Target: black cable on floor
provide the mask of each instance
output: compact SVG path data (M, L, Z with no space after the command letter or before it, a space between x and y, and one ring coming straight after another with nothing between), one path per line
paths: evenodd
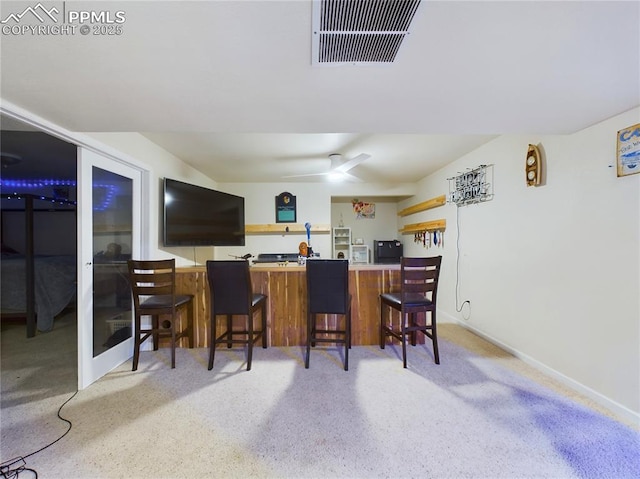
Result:
M470 309L471 302L469 300L465 300L458 309L458 300L459 278L459 272L460 250L459 242L460 240L460 231L459 212L460 206L456 204L456 279L455 290L456 310L459 314L463 309L465 304L468 304ZM468 317L465 318L463 314L463 319L468 319Z
M59 437L50 443L27 455L16 458L0 465L0 477L3 479L13 479L18 478L20 474L26 471L33 473L33 477L37 479L38 477L37 471L26 467L26 463L25 459L34 455L40 452L56 443L66 436L72 428L72 422L61 416L61 410L67 403L77 395L78 391L76 391L73 395L66 400L59 408L57 412L57 417L68 424L68 429Z
M13 469L9 470L5 472L3 470L1 477L4 479L11 479L18 478L20 474L26 471L33 473L33 478L37 479L38 477L37 471L33 469L24 467L25 466L20 466Z

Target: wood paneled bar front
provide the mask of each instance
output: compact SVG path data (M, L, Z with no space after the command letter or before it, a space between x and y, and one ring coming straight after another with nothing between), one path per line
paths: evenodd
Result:
M250 270L254 291L268 295L267 327L268 346L293 346L306 344L306 304L307 300L305 267L291 262L286 265L270 264L261 264L253 265ZM384 292L399 291L400 270L398 264L380 265L366 265L350 265L349 271L350 291L352 295L352 345L379 345L380 307L379 295ZM194 312L195 347L209 347L209 331L210 295L204 266L176 268L177 294L195 294ZM333 315L326 315L324 319L329 327L333 327L337 317ZM217 319L219 328L223 327L224 316ZM186 348L186 342L180 345Z

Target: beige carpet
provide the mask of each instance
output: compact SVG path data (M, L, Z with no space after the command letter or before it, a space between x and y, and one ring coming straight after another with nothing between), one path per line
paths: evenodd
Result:
M169 369L169 351L143 352L139 371L132 373L128 362L76 396L62 409L62 416L74 422L71 431L60 442L26 459L27 466L36 470L40 478L283 477L585 477L593 464L575 464L563 452L567 447L560 430L540 426L548 413L555 423L559 415L585 419L621 436L629 433L619 422L612 421L594 404L537 373L532 368L458 326L445 324L440 327L442 365L434 365L429 347L409 348L409 369L403 370L399 347L354 347L350 355L350 372L343 371L341 354L334 348L312 350L311 369L304 369L302 348L255 349L252 372L246 372L243 351L220 349L213 371L206 370L207 349L178 350L176 370ZM28 368L23 356L21 368L16 368L6 341L10 335L2 328L2 461L34 452L63 434L69 427L55 416L57 409L72 393L75 371L64 380L54 378L54 361L42 352L26 354L33 358L43 356L45 364ZM626 473L612 465L606 472ZM13 354L23 354L24 345ZM580 450L590 450L588 442Z
M44 446L66 429L66 424L58 419L56 413L61 404L77 390L77 341L76 312L72 310L64 312L56 318L53 331L45 333L38 332L34 338L26 338L26 324L19 322L2 322L0 332L0 457L3 463L14 457L28 454L27 448Z

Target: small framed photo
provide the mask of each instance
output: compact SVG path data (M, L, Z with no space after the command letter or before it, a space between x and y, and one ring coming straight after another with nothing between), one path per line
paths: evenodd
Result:
M620 177L640 173L640 123L618 131L617 136L617 176Z

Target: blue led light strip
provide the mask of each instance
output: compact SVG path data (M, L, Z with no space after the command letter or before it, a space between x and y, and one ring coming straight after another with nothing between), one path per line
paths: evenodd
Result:
M13 194L1 194L2 199L15 200L22 200L25 196L30 196L37 200L50 201L48 202L64 205L71 205L75 206L77 204L76 201L67 200L61 199L57 199L52 197L48 197L40 195L22 194L15 193Z
M0 179L0 187L4 188L19 189L24 189L28 190L46 187L59 186L67 186L76 187L78 183L74 180L35 179L14 179L12 180ZM94 183L92 188L104 188L107 190L103 200L100 204L94 205L93 209L97 211L104 211L109 209L118 191L117 186L108 184L102 184ZM76 201L65 200L39 195L34 195L35 198L46 201L50 201L54 203L72 205L77 205ZM3 194L1 198L10 199L20 199L21 195L15 191L13 194Z
M52 186L76 186L76 180L64 180L42 179L18 179L12 180L0 179L0 186L11 188L22 188L31 189Z

